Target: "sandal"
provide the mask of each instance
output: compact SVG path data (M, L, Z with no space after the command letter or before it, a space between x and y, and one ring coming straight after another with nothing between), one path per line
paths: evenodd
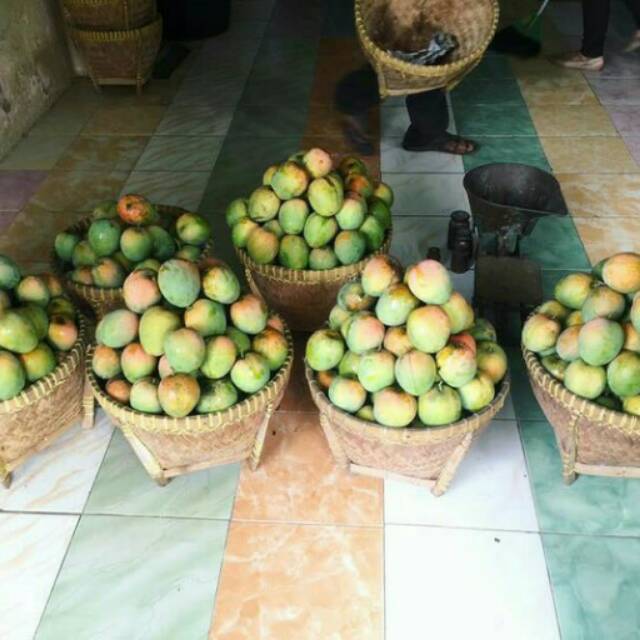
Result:
M604 58L601 56L593 58L587 57L580 52L572 52L552 57L551 56L550 61L559 66L569 69L587 71L601 71L604 67Z
M443 133L427 140L411 139L416 137L411 128L410 128L403 139L402 146L405 150L413 152L422 152L433 151L457 155L467 155L475 153L479 148L479 144L474 141L446 132Z

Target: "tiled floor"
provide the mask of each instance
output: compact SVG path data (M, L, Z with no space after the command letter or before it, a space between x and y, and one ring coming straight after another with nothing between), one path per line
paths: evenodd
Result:
M421 487L348 475L335 468L307 393L299 359L287 394L269 432L263 463L255 474L239 464L196 473L159 488L147 477L123 437L101 413L92 431L74 429L15 473L13 486L0 494L0 638L10 640L232 640L415 640L426 638L512 640L636 640L640 635L640 482L586 477L565 488L553 434L531 393L517 347L509 347L513 390L508 405L464 462L448 494L436 500ZM227 202L252 188L267 165L308 144L346 150L332 103L333 87L343 74L363 62L352 28L350 3L337 0L235 0L231 30L220 37L199 43L173 79L151 82L139 99L129 90L111 88L97 95L86 81L78 79L0 165L0 252L12 255L28 269L45 264L52 236L101 200L125 191L141 191L155 200L199 210L212 221L217 254L235 264L222 213ZM621 53L630 21L621 3L615 3L607 66L601 75L558 70L542 58L523 62L492 54L451 94L452 129L478 139L480 152L464 159L436 154L410 154L398 148L408 120L401 98L390 100L372 114L380 150L366 160L395 190L393 251L405 264L421 258L431 246L444 244L449 212L469 205L461 182L464 171L489 161L526 162L557 173L572 215L541 222L523 244L523 252L542 263L546 291L568 269L583 269L615 250L640 250L640 225L635 218L640 205L640 55ZM546 50L560 50L578 39L580 19L578 2L552 3L544 29ZM456 287L469 297L473 290L472 273L456 276Z

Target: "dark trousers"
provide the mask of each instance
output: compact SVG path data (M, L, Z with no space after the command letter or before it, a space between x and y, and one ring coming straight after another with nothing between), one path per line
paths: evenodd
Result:
M358 117L366 116L366 113L380 102L377 77L371 66L365 66L345 76L338 84L335 96L337 109L343 113ZM445 90L439 89L406 96L406 104L412 127L419 134L426 139L432 138L444 133L448 127L449 119Z
M583 35L582 54L587 57L593 58L603 56L604 46L609 20L610 8L610 0L582 0L583 20ZM633 15L637 26L640 28L640 0L629 0L627 4Z

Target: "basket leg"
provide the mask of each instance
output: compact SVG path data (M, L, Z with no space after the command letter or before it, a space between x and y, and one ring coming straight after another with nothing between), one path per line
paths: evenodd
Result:
M459 465L469 449L473 438L473 433L468 432L454 450L446 462L431 492L436 497L442 496L448 488Z
M569 426L569 436L563 443L557 435L557 443L561 456L563 467L563 482L567 485L571 485L577 478L575 467L577 456L577 426L578 416L574 415Z
M255 471L259 465L266 437L267 429L274 410L272 403L269 403L266 408L265 415L257 433L253 448L249 460L249 466L252 471Z
M350 465L350 461L343 449L327 417L322 413L319 414L320 423L327 441L328 445L335 460L336 466L343 469L348 469Z
M4 488L9 489L12 481L12 474L4 464L0 460L0 480Z
M89 429L93 428L95 419L95 399L93 395L92 388L88 378L85 378L83 390L82 405L82 423L81 425L83 429Z
M164 471L158 462L147 448L131 431L123 429L123 433L136 454L141 463L149 475L159 486L166 486L171 479L166 477Z

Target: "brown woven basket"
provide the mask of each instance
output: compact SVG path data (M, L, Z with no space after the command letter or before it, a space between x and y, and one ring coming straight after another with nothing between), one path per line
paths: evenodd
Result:
M305 364L307 379L313 400L320 412L320 421L329 446L338 466L362 474L401 480L427 486L435 496L440 496L447 490L462 460L469 450L472 443L489 424L504 405L510 386L508 374L502 381L498 393L490 405L480 412L453 424L440 427L410 428L386 428L357 418L335 407L316 382L314 372Z
M84 356L87 337L87 326L82 316L78 315L79 337L70 351L65 353L60 363L53 372L26 388L23 392L13 398L0 403L0 480L8 488L11 481L11 472L32 456L48 446L81 416L87 399L83 394L85 378L84 373ZM92 424L85 421L84 427Z
M246 278L253 293L261 297L268 306L283 316L294 331L313 331L325 323L332 307L335 305L338 291L345 282L360 275L371 255L366 258L355 264L322 271L288 269L277 265L259 265L250 258L245 251L236 248L236 253L244 268ZM388 254L391 243L391 230L380 250L373 254Z
M102 288L73 282L68 276L68 268L53 252L51 260L54 272L62 279L67 293L73 298L74 302L86 312L93 314L99 320L107 313L115 309L122 307L124 303L123 299L122 288ZM71 233L84 234L93 221L93 217L84 217L65 230ZM165 205L157 205L156 208L161 215L177 217L186 210L181 208ZM211 241L203 248L203 256L208 255L212 249Z
M64 11L67 22L76 28L100 31L125 30L135 29L151 23L156 17L156 5L155 0L63 0Z
M629 414L611 410L573 394L543 368L535 354L522 347L522 351L533 392L550 424L554 430L563 465L563 477L566 484L574 482L578 474L618 477L640 478L640 418Z
M279 406L287 386L293 362L293 344L290 332L285 326L285 333L289 346L289 357L274 378L260 391L225 411L179 418L140 413L115 401L104 392L91 370L92 346L87 353L87 375L96 401L119 427L148 473L160 486L165 485L173 477L211 467L248 459L252 470L256 469L260 460L268 426L274 411Z
M160 47L162 35L162 19L158 16L153 22L141 28L121 31L99 31L70 28L73 40L84 57L91 80L97 89L100 85L135 85L139 94L146 81L150 78L155 60Z
M381 97L412 94L439 88L451 89L478 64L494 35L498 24L499 10L497 0L355 0L355 15L357 34L366 56L377 73ZM372 38L380 13L381 6L386 8L387 23L409 30L416 19L422 19L419 14L424 11L430 24L435 28L456 36L459 43L446 64L426 65L415 65L404 62L392 56L374 42Z

